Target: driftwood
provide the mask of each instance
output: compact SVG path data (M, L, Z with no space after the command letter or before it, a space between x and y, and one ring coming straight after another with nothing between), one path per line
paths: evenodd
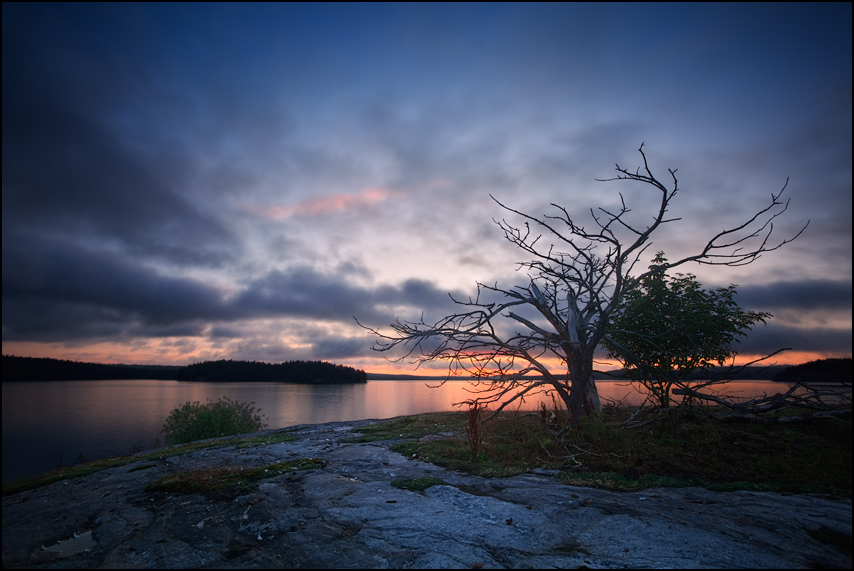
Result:
M821 418L836 418L842 420L851 419L852 391L852 383L837 383L833 389L825 385L820 387L809 384L823 381L818 377L811 375L802 378L784 393L777 393L771 396L764 396L741 402L736 402L723 397L704 393L689 387L681 387L673 390L674 394L688 397L719 406L719 410L710 414L718 420L746 420L767 423L791 423ZM768 416L771 413L779 413L789 409L808 411L801 414ZM806 390L799 393L798 389Z

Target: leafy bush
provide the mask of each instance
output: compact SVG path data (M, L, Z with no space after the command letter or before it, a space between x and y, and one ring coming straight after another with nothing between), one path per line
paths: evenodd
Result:
M256 432L266 427L260 415L255 414L254 402L250 403L240 403L223 397L216 402L209 401L203 405L196 401L192 403L188 402L178 408L173 409L166 421L163 428L168 443L182 443L237 434Z
M668 264L663 252L658 252L647 274L631 283L619 305L611 316L612 333L604 339L609 357L619 359L631 379L642 383L649 391L654 403L663 409L670 406L673 390L689 388L688 382L699 372L701 379L709 378L708 371L716 365L723 366L739 353L734 346L757 323L765 324L771 313L744 311L733 299L737 292L736 285L705 291L693 274L676 274L676 278L666 275ZM684 398L684 404L690 404L690 398Z

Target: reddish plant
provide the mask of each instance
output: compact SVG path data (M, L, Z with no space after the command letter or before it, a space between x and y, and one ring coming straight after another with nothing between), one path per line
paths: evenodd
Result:
M478 403L470 405L468 413L468 425L465 430L472 452L473 461L476 462L478 458L481 440L481 414L483 410Z

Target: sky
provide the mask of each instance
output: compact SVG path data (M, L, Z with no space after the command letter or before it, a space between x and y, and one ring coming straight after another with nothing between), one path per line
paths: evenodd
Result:
M597 182L616 175L615 164L632 170L642 165L641 142L654 175L669 183L668 169L678 169L679 189L668 214L680 219L658 229L648 254L663 250L670 259L696 253L713 234L744 223L784 187L789 209L775 220L773 239L791 238L809 221L801 237L745 267L683 266L707 288L737 284L739 305L775 316L736 345L744 360L790 346L777 364L852 355L852 4L314 4L3 4L2 354L98 362L183 365L204 360L325 360L376 372L413 373L413 364L389 362L371 348L374 338L353 320L386 331L395 318L434 320L457 311L448 294L473 297L477 281L509 289L530 280L515 264L529 257L506 240L494 220L521 221L490 198L533 216L555 215L554 203L591 225L590 211L619 204L620 192L637 220L650 219L657 206L653 188L629 182Z

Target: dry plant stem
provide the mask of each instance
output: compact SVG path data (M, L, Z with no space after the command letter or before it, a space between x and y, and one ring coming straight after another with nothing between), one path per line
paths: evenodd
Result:
M470 406L468 413L468 425L465 430L472 453L472 459L474 463L478 461L481 438L481 414L483 410L479 404L475 403Z
M622 426L629 427L634 427L635 423L635 418L643 411L646 404L649 400L649 395L637 408L637 410L625 421L619 424Z
M645 407L641 406L631 417L620 425L626 428L639 428L653 423L659 420L663 415L666 410L677 410L675 409L663 409L659 407L656 407L656 415L644 421L634 421L637 415L643 411Z

